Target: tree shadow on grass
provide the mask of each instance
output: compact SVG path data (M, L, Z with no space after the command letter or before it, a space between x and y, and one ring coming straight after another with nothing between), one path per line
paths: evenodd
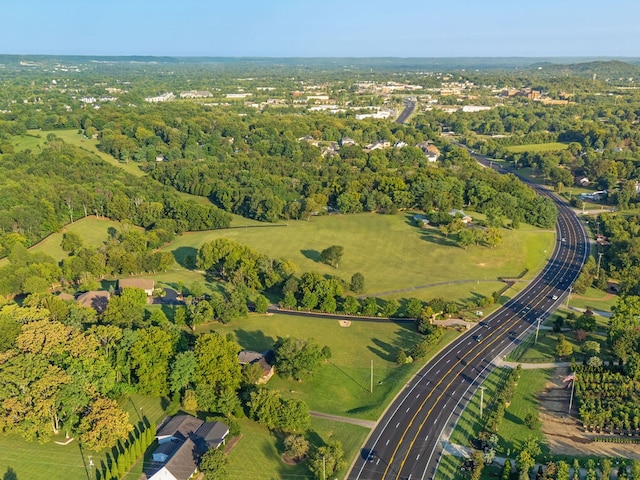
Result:
M16 473L13 468L9 467L8 467L3 477L3 480L18 480L18 478Z
M197 249L193 247L183 246L179 247L172 251L175 261L181 266L185 268L190 270L195 268L195 261L197 254Z
M308 249L303 249L299 252L301 252L303 256L317 263L321 263L321 256L319 251Z
M328 363L336 369L353 383L361 388L365 391L369 392L369 386L366 386L362 384L357 380L350 375L345 371L335 364L329 360Z
M264 335L264 332L256 330L254 331L249 331L241 329L234 332L238 343L241 347L261 352L272 348L277 341L273 337Z
M391 362L395 359L398 348L387 342L382 341L375 338L371 341L380 348L376 348L371 346L366 347L370 351L382 359Z
M523 420L518 417L512 413L508 411L506 411L504 417L505 419L514 423L515 424L519 425L523 425L524 424Z
M429 242L435 244L443 246L459 246L455 240L454 235L446 237L436 229L424 229L424 230L420 238Z

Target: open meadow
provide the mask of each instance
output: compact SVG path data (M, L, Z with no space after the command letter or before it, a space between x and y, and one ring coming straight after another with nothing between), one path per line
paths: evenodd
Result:
M323 274L338 275L348 281L355 272L361 272L365 278L365 294L388 297L416 297L426 299L437 297L454 300L467 301L500 289L505 285L498 281L498 277L516 277L526 270L525 279L529 279L542 268L554 245L554 233L524 225L518 230L504 230L504 241L494 249L483 246L471 246L465 250L433 228L422 229L412 225L410 214L390 215L367 214L314 216L310 221L288 221L286 226L267 226L263 228L240 228L188 233L178 238L164 249L171 251L180 265L187 256L195 256L201 244L217 238L224 237L246 245L270 257L284 257L298 265L298 273L314 270ZM344 246L344 254L337 270L320 262L320 251L332 245Z

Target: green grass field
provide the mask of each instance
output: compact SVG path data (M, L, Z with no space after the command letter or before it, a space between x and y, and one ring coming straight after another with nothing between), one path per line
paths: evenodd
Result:
M77 130L55 130L51 131L31 130L26 134L12 137L11 142L17 151L21 151L29 149L36 153L40 151L45 144L47 135L51 133L68 143L95 154L106 162L138 177L144 176L145 174L134 161L125 162L121 162L114 157L97 149L98 140L84 138L84 134L79 134Z
M590 307L596 310L606 312L611 312L611 308L616 304L618 297L617 295L613 295L594 288L589 288L583 295L573 294L570 299L569 305L573 307L582 308ZM608 318L604 320L608 323Z
M537 413L541 407L536 394L543 390L544 386L553 372L553 369L535 369L533 370L523 370L512 403L507 409L498 434L500 438L500 444L503 448L505 453L519 451L527 437L533 436L539 439L543 455L547 455L549 451L545 443L544 435L539 427L533 430L524 424L524 418L527 413Z
M108 228L114 228L119 231L123 228L120 222L113 221L106 218L98 218L94 216L89 216L64 227L62 231L51 235L32 247L29 251L36 252L43 252L60 261L68 256L62 249L60 245L65 232L70 231L77 233L82 239L85 245L92 247L101 247L108 239ZM139 227L129 227L133 229Z
M97 469L105 462L110 449L100 452L82 451L77 440L65 445L59 445L51 441L47 443L28 442L17 436L2 434L0 438L0 474L4 474L7 479L14 478L18 480L34 479L61 480L89 480L88 456L90 455ZM129 414L131 423L137 424L145 415L149 420L157 424L164 418L160 398L134 395L122 405ZM139 478L142 471L143 462L138 462L126 478L133 480ZM11 468L15 473L15 477L9 477L5 474ZM63 433L53 440L65 441Z
M522 370L517 389L511 404L507 409L499 429L498 435L503 449L501 456L506 456L512 452L517 452L525 439L529 436L534 436L541 439L541 444L545 443L540 429L531 430L524 423L523 419L528 412L535 413L539 408L539 403L536 397L537 392L542 390L553 370L539 369L532 370ZM478 389L460 418L450 438L451 443L467 446L472 439L476 438L483 425L479 420L480 391ZM484 392L484 399L485 409L493 399L500 383L506 377L508 370L498 368L494 370L483 384L486 388ZM543 446L543 454L548 453L548 449Z
M528 268L528 278L540 270L553 248L554 233L525 226L517 231L505 230L503 243L494 249L475 245L465 250L457 246L453 240L445 238L435 229L420 229L411 225L409 219L412 215L393 215L359 214L355 215L332 215L313 218L309 221L288 221L288 227L233 229L191 233L182 236L164 248L173 252L179 263L188 255L194 256L201 245L216 238L225 237L247 245L271 257L284 257L294 262L299 268L298 273L314 270L323 274L338 275L347 280L356 272L362 272L366 281L365 293L372 295L393 295L397 297L415 297L429 299L438 296L466 301L499 289L503 285L496 281L498 276L516 276ZM319 261L320 251L332 245L344 246L344 254L338 270ZM430 287L426 285L455 280L471 280L467 284ZM403 291L417 286L426 286L417 290ZM485 279L494 283L484 284Z
M282 438L271 433L266 428L248 420L244 419L240 421L243 437L232 451L228 455L229 464L228 471L228 479L241 479L258 478L267 480L276 480L290 478L309 479L313 478L305 463L294 466L285 464L280 458L283 451ZM360 447L370 430L359 426L312 418L308 438L314 443L319 444L331 440L337 440L342 443L345 454L345 459L349 462L357 455ZM337 475L339 479L346 474L346 469Z
M299 398L308 403L311 409L333 414L376 420L391 399L410 377L425 361L399 366L395 364L396 351L400 348L407 349L421 339L411 323L373 322L353 321L349 327L341 327L337 320L317 319L284 315L252 315L246 319L235 320L226 326L211 324L205 329L217 331L222 334L233 333L241 347L258 351L263 351L272 347L278 338L289 336L300 338L313 338L321 346L328 345L332 351L332 358L323 365L312 378L303 382L288 380L275 376L269 382L269 387L280 390L284 395ZM444 338L432 351L434 353L456 336L458 332L448 329ZM374 368L374 392L370 393L371 360Z
M522 145L518 145L506 147L506 150L511 153L536 152L560 151L568 148L568 144L564 143L556 142L551 143L531 144Z
M555 351L558 340L558 334L548 331L541 330L539 335L537 344L533 346L533 341L531 338L527 344L530 345L517 361L528 362L536 362L553 361L555 358ZM601 352L599 356L604 358L608 357L612 354L608 346L606 335L591 332L587 334L586 341L597 341L601 346ZM579 361L582 357L581 343L576 341L575 336L572 331L562 332L566 339L573 347L574 355Z

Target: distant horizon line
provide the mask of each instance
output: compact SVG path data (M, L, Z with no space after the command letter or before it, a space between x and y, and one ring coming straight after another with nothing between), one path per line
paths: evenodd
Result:
M391 55L379 56L360 56L356 55L346 56L323 56L277 55L207 55L185 54L176 55L144 54L98 54L76 53L4 53L0 52L0 56L26 57L30 56L43 57L114 57L123 58L140 57L163 58L214 58L237 59L640 59L640 55L636 56L620 55L496 55L481 56L475 55L431 56L395 56Z

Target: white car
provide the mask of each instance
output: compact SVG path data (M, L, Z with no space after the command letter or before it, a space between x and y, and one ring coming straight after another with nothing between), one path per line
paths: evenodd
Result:
M552 297L552 301L553 299L554 301L558 299L558 296L557 295L553 295Z

